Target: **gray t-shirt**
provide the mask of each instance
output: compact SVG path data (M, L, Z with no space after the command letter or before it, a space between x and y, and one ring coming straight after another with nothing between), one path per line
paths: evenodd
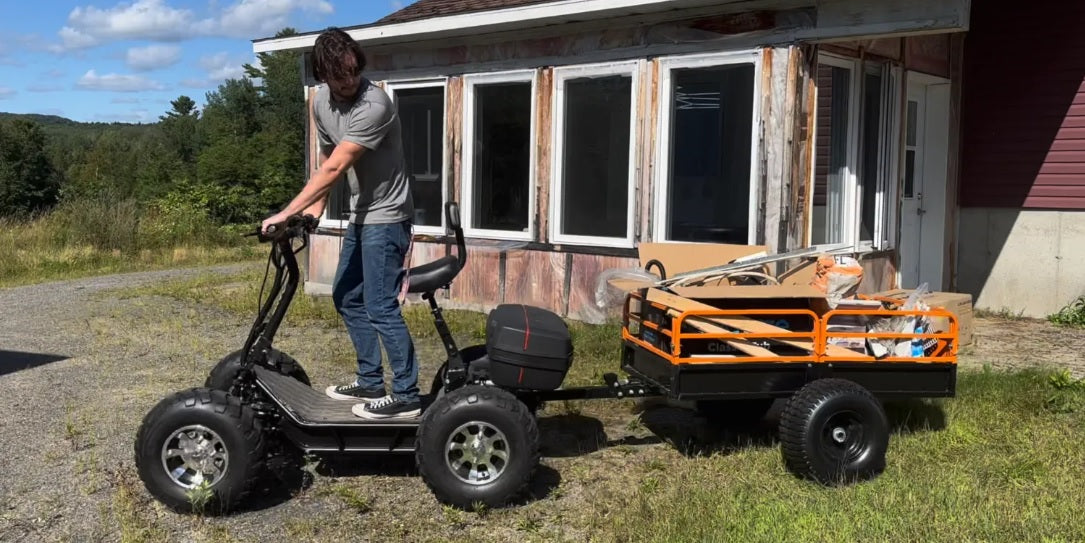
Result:
M399 222L413 218L414 211L401 138L401 127L396 107L384 90L363 78L358 95L353 103L342 103L332 100L327 84L319 86L314 103L314 115L320 149L330 156L335 146L346 140L367 148L346 175L351 191L350 210L350 222L358 224L382 224Z

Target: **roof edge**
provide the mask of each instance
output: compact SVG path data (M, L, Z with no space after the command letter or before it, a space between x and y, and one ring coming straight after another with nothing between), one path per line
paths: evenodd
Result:
M696 7L742 3L742 0L558 0L551 2L441 16L395 23L379 23L343 28L355 40L368 45L383 44L458 36L534 27L548 24L606 18L618 14L642 13ZM311 48L320 32L316 31L282 38L260 38L252 41L254 53Z

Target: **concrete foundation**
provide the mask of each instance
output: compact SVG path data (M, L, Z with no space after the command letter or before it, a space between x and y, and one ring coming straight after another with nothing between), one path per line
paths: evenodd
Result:
M1085 218L1085 211L1043 211L991 208L962 208L960 214L956 290L973 294L975 308L1009 312L1032 317L1042 317L1052 314L1085 292Z

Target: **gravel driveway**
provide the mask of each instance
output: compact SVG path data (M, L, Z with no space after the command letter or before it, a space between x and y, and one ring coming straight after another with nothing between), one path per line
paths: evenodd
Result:
M360 507L358 500L279 499L278 505L223 519L212 520L171 515L148 498L132 467L132 438L144 413L166 394L201 383L209 362L237 347L249 322L215 310L163 298L102 293L207 273L235 273L244 267L236 266L129 274L3 289L0 295L0 474L0 541L91 541L148 540L195 541L232 539L321 539L324 527L306 525L304 518L332 507ZM962 351L962 365L989 363L999 368L1041 364L1071 367L1078 376L1085 376L1085 332L1055 328L1039 320L978 320L976 344ZM469 534L443 532L457 521L428 498L417 500L343 522L331 534L373 529L400 534L404 538L422 528L438 539ZM370 471L372 489L395 488L398 496L429 496L418 477L403 477L411 468L402 464ZM286 326L279 337L302 360L319 353L305 349L349 349L349 342L336 330L315 331L328 337L315 342L310 332L303 345ZM336 379L335 374L312 374L314 384ZM489 536L518 538L515 530L503 535L490 529ZM608 437L622 433L605 420ZM282 518L299 518L293 525ZM560 459L551 463L560 470Z

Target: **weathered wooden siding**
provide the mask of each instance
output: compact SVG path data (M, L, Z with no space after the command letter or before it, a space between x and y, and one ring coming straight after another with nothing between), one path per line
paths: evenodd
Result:
M961 207L1047 208L1085 210L1085 36L1080 23L1085 17L1085 3L1077 1L1039 0L1025 4L1002 1L977 2L965 48L962 129Z
M758 172L757 241L776 252L807 244L812 194L822 194L814 185L813 159L817 146L813 127L818 108L816 55L819 47L847 54L886 58L937 73L948 68L939 55L941 43L937 37L883 39L816 45L802 43L773 46L774 30L820 25L809 8L794 9L788 2L780 2L780 9L748 14L707 14L681 21L655 20L651 25L623 26L579 32L574 27L554 28L491 42L479 39L407 46L380 46L369 49L371 76L442 77L446 79L446 157L447 199L462 202L464 177L462 173L464 112L463 75L501 69L537 69L535 104L535 207L531 212L536 239L523 244L472 242L466 268L452 285L447 306L487 311L499 303L530 303L573 318L595 322L611 317L595 305L595 291L600 273L612 268L637 268L636 250L553 246L550 233L553 121L554 80L551 66L627 58L643 59L634 105L638 132L634 158L634 221L636 241L652 241L659 140L661 77L659 56L681 52L710 52L755 48L761 51L759 153L752 165ZM338 251L337 235L314 236L311 281L331 283ZM868 270L865 284L872 292L892 285L893 256L883 254L864 263ZM412 266L449 254L448 238L419 236L414 249ZM844 15L840 0L825 3L837 19ZM309 134L308 149L315 156L315 133Z

